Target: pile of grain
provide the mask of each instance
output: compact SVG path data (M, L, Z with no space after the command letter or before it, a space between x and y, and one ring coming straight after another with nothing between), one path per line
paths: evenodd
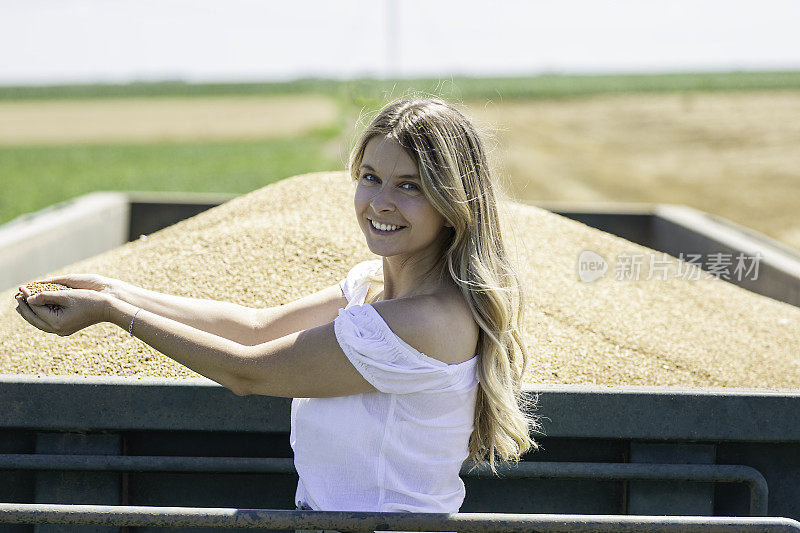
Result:
M524 331L533 360L526 381L556 384L722 386L800 389L800 309L763 297L718 280L687 281L672 275L645 281L646 267L640 281L619 281L612 275L587 285L576 277L576 261L581 250L590 249L612 261L619 254L649 254L653 251L535 207L508 202L504 224L512 254L518 262L529 297ZM300 175L257 190L152 235L52 273L93 272L122 279L147 288L191 297L220 299L254 307L280 305L337 282L357 262L373 258L352 213L352 186L343 172ZM196 373L172 361L110 323L96 325L64 338L35 330L15 312L14 289L0 294L0 373L9 374L198 377Z

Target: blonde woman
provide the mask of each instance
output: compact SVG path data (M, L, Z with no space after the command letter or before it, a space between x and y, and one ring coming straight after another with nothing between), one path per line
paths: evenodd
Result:
M524 300L518 277L508 261L498 221L498 191L488 167L484 146L474 126L456 107L438 98L408 98L396 100L381 109L362 133L351 154L349 168L354 185L354 213L370 250L380 258L353 265L345 279L326 289L284 306L258 310L222 303L164 295L96 275L74 275L43 280L67 285L78 290L46 292L33 296L22 286L17 310L32 326L64 336L103 320L115 323L162 353L240 395L259 394L292 398L290 441L299 478L295 501L300 510L458 513L466 492L458 473L465 460L514 461L536 445L529 433L538 425L520 385L528 354L519 333Z

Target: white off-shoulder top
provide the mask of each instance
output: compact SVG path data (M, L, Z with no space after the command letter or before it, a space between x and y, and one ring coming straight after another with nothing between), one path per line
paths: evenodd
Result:
M314 510L334 511L423 512L458 512L465 496L465 488L458 472L468 456L468 441L474 426L474 411L478 387L477 364L479 355L459 364L448 364L419 352L395 334L370 303L364 303L369 284L368 277L382 268L382 259L358 263L339 284L349 302L334 321L335 335L343 351L354 366L378 391L334 398L294 398L292 402L290 442L299 479L295 499L297 505L305 504Z

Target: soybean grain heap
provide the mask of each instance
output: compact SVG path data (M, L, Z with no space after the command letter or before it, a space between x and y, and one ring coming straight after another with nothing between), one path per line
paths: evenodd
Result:
M532 358L526 379L530 383L769 388L773 389L800 389L800 309L714 279L691 281L675 276L678 260L672 260L665 280L657 275L647 282L647 260L638 281L617 281L612 274L587 285L576 278L576 261L581 251L589 249L609 259L625 254L650 256L652 250L535 207L507 201L503 223L509 249L529 294L523 333ZM219 299L254 307L281 305L340 281L358 261L376 258L367 247L352 210L352 185L344 172L328 172L296 176L247 194L151 235L50 274L92 272L122 279L146 288L190 297ZM156 377L201 377L109 323L96 325L64 338L32 328L14 311L16 287L0 294L0 374L151 376Z

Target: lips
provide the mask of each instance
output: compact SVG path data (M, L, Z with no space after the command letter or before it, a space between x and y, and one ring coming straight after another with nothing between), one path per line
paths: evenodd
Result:
M372 219L367 219L378 224L380 224L392 226L397 226L400 228L404 228L405 226L388 222L379 221Z
M393 235L401 231L407 227L404 226L399 226L398 229L386 231L376 228L370 220L369 225L372 232L379 235Z

